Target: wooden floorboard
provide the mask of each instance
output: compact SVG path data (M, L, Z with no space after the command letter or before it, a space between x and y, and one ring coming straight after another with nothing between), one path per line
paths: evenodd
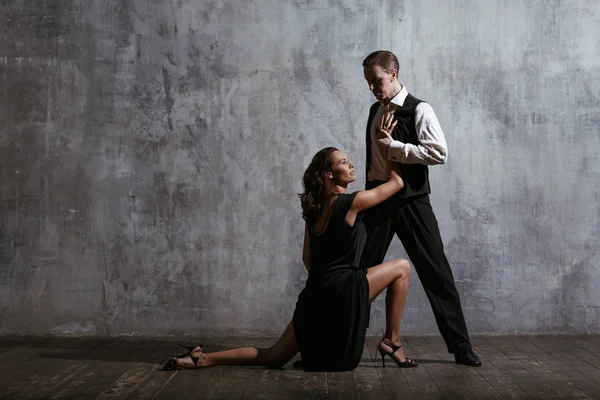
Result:
M248 387L253 371L256 367L246 367L227 367L230 369L225 372L223 378L216 389L215 394L212 398L216 400L240 399L243 398ZM225 340L226 348L246 347L250 346L253 347L262 348L270 345L272 343L266 343L264 338L240 338L232 337Z
M388 356L387 363L383 368L381 356L377 349L377 345L382 338L378 337L367 338L367 350L369 351L370 357L374 359L374 365L377 371L378 376L387 399L404 399L409 400L422 398L419 394L414 392L411 387L407 378L407 372L411 376L413 376L408 369L397 368Z
M342 372L326 372L327 382L327 391L328 399L333 400L356 400L358 397L355 388L354 380L352 371L346 371Z
M53 338L40 343L36 346L32 344L27 345L35 356L23 362L23 368L15 369L20 373L10 377L8 382L3 385L3 394L5 398L40 398L45 397L54 389L64 384L71 378L90 365L89 361L79 359L80 356L96 346L104 347L108 343L89 340L58 338ZM27 374L23 374L23 369L27 370ZM3 378L8 378L6 374L2 374Z
M546 375L552 378L548 384L558 393L567 398L573 398L588 399L597 397L597 383L568 365L562 360L561 353L549 353L545 351L540 347L523 337L509 337L504 339L529 355L530 359L550 372Z
M200 338L104 338L26 337L12 336L0 337L0 399L169 399L189 398L219 400L240 399L248 400L307 399L362 400L401 399L600 399L600 335L540 335L536 336L476 336L472 338L473 347L482 359L483 367L473 368L457 365L440 337L403 337L403 347L406 355L420 362L417 368L401 369L388 357L384 369L376 346L381 337L368 337L359 366L352 372L309 372L293 366L293 362L300 359L299 355L281 369L258 367L219 367L201 370L161 371L161 366L170 355L186 352L174 344L181 340L190 345L202 344L208 352L247 346L269 347L277 338L243 337Z
M485 379L484 374L481 373L481 367L475 368L455 364L454 354L449 354L445 343L441 337L427 337L423 339L433 348L433 350L438 354L439 360L445 362L446 367L452 374L457 386L462 390L469 393L475 399L481 399L479 398L502 400L503 398L499 391ZM486 370L490 369L490 365L485 365L483 369Z
M596 385L600 384L600 369L599 369L575 356L559 339L548 336L539 336L531 337L527 336L522 338L537 347L555 360L554 363L563 370L569 370L582 379L590 380L592 385Z
M498 340L503 342L508 346L512 346L513 349L521 355L518 358L518 364L528 371L559 395L560 398L571 399L590 399L591 397L587 395L572 383L564 373L564 371L549 368L552 360L541 356L543 355L538 348L532 345L520 337L507 338L499 338Z
M486 340L482 337L473 337L471 340L474 350L482 360L483 365L477 371L488 383L492 387L505 399L522 400L533 398L524 390L519 385L515 380L511 379L510 374L505 373L504 371L495 365L494 361L503 358L499 356L496 349Z
M417 399L443 399L445 398L438 385L426 367L432 360L425 352L422 352L418 346L412 346L412 341L418 338L408 337L403 337L402 343L406 356L420 363L418 367L407 369L399 369L402 373L411 389L412 393L414 393ZM395 374L395 366L388 357L386 363L387 367L385 369L393 372L385 372L391 374ZM392 398L402 398L401 393L396 393ZM378 337L374 342L376 346L381 338Z
M189 370L167 371L159 371L162 375L169 376L168 380L154 398L157 400L171 400L181 398L212 399L218 390L221 383L225 375L229 371L229 367L218 367L205 370ZM181 342L189 346L202 345L206 352L221 351L224 347L225 337L220 340L216 338L211 338L209 342L206 340L186 340ZM170 355L187 352L186 348L177 347L172 343Z
M353 372L353 379L356 392L357 398L361 400L369 400L386 399L385 391L378 375L374 360L368 348L370 346L366 341L362 357L358 367Z
M470 391L466 388L456 369L458 366L452 361L445 359L441 359L438 354L427 342L425 338L421 337L409 337L404 341L409 343L412 350L417 354L422 361L420 367L426 370L433 379L438 388L445 398L450 398L460 400L473 400L474 398Z
M484 338L495 348L497 352L492 362L513 380L534 399L562 399L563 397L549 386L533 372L532 374L532 368L535 372L537 366L532 366L527 364L527 355L508 343L502 337L495 336Z

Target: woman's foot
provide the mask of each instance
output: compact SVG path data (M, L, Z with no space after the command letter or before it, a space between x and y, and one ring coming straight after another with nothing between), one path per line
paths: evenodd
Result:
M188 352L175 356L170 357L168 361L165 364L162 369L168 371L176 370L184 368L189 369L197 368L205 366L205 354L200 346L191 347L182 345L180 346L188 348Z
M393 359L398 366L402 368L415 367L419 364L414 361L406 357L403 350L402 346L399 340L395 343L384 337L378 345L378 350L382 357L383 362L384 357L388 356Z
M183 368L190 369L199 368L204 366L204 362L205 354L200 346L196 346L187 353L181 356L177 357L176 361L176 365Z
M399 340L396 342L392 342L391 340L383 338L379 345L382 350L393 359L398 362L405 362L407 359L405 355L403 350L402 345Z

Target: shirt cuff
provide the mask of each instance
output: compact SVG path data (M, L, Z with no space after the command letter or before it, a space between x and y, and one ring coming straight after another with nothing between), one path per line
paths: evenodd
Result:
M393 140L389 147L388 154L388 161L400 162L402 158L403 151L405 144L405 143L399 141Z

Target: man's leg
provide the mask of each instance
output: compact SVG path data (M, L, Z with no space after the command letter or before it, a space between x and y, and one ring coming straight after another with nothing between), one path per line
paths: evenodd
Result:
M384 259L394 234L392 223L394 213L389 211L386 204L384 203L365 211L363 215L363 221L368 233L368 238L361 259L360 264L362 268L369 268L381 264Z
M444 252L443 246L437 222L429 201L429 196L425 196L409 202L398 209L394 221L394 228L412 262L424 288L432 307L438 327L446 343L449 352L454 354L467 352L471 351L471 346L458 293L450 266Z

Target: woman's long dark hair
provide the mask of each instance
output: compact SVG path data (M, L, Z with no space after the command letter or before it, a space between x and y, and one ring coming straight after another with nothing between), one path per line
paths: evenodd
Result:
M323 209L326 198L325 195L325 173L331 170L332 162L330 156L338 148L332 147L326 147L316 153L307 169L304 173L303 178L303 184L304 192L299 195L301 201L302 213L302 218L310 224L316 221Z

